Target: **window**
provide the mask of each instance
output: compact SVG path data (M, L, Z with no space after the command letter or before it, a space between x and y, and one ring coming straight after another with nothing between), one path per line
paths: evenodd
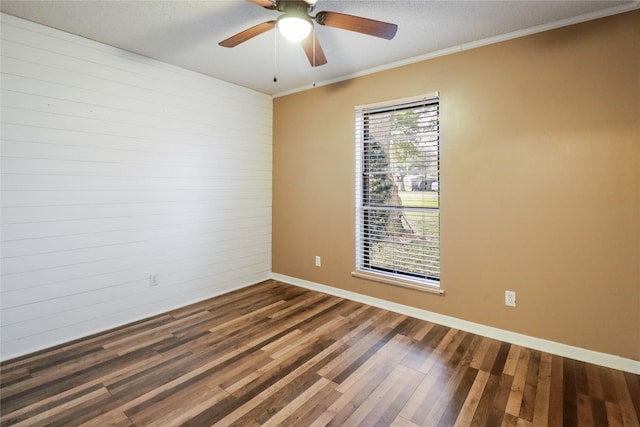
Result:
M435 96L356 108L356 271L354 275L420 288L438 288L440 279L440 236L439 125L439 99Z

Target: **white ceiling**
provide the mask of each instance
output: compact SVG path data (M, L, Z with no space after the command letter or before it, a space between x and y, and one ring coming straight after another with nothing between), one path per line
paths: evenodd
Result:
M253 25L276 18L280 13L241 0L195 1L163 1L147 0L125 1L1 0L1 12L36 22L275 96L310 88L315 81L318 85L390 67L421 60L448 52L639 8L640 2L607 0L593 1L534 1L518 0L496 1L379 1L343 1L318 0L314 13L325 10L360 16L398 24L397 36L390 41L344 30L316 25L316 33L328 60L327 65L311 68L302 48L287 41L274 31L265 33L231 49L218 46L218 42ZM275 71L277 82L273 81Z

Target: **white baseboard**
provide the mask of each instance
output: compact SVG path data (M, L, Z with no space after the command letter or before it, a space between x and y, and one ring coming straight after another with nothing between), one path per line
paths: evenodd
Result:
M275 280L369 305L442 325L513 344L581 361L640 375L640 361L625 358L605 353L598 352L521 334L468 321L393 302L325 285L276 273L271 273L271 278Z

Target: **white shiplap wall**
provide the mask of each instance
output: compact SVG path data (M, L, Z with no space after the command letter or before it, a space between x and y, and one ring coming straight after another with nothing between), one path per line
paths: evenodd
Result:
M2 94L1 327L1 358L5 360L267 279L271 268L271 176L272 100L269 96L72 35L2 14L1 77ZM150 287L151 274L158 275L159 286Z

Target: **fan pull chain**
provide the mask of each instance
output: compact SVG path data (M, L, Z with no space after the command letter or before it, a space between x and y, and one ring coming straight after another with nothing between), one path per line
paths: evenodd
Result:
M316 39L315 30L312 30L312 39L313 47L312 45L313 61L313 66L315 69L316 63ZM312 83L312 87L315 88L316 86L316 84L315 79Z
M274 31L274 76L273 81L274 83L277 82L277 31Z

